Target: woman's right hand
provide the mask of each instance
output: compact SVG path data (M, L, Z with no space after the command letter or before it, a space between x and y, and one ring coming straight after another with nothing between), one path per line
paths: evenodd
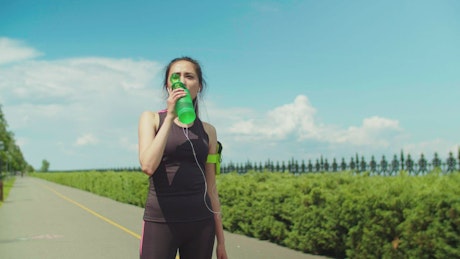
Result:
M172 116L172 118L176 118L177 116L175 109L175 106L177 102L177 100L185 96L186 96L186 94L185 90L181 88L177 88L173 90L170 88L168 88L168 93L169 95L167 101L167 114L168 116Z

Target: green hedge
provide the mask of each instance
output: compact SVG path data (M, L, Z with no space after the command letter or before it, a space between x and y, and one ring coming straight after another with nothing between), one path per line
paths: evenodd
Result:
M231 231L271 241L300 251L343 258L458 258L460 254L460 174L441 175L384 177L380 176L360 176L343 173L311 174L297 176L287 173L251 173L243 175L231 174L220 177L220 197L225 214L223 218L225 228Z
M217 179L222 207L224 228L229 231L270 241L300 251L340 258L459 258L460 252L460 173L444 175L434 173L424 176L411 176L403 175L392 177L357 175L346 173L305 174L296 176L289 173L259 173L252 172L244 175L234 174L221 174ZM144 207L147 188L147 177L140 173L94 173L40 173L34 174L40 177L86 190L124 202Z
M57 172L49 173L33 173L32 176L69 186L110 198L117 201L142 207L144 207L147 195L148 183L147 176L139 172L103 172L91 171L89 172L71 172L61 173Z

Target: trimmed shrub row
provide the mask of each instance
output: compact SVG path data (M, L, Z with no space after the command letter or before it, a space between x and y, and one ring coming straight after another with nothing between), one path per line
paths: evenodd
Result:
M56 172L50 173L33 173L32 176L83 190L121 202L137 206L144 207L147 195L148 185L147 176L139 172L103 172L92 171L88 172L72 172L60 173Z
M227 230L266 240L304 252L343 258L460 258L460 174L442 175L434 174L418 177L403 175L392 177L354 175L346 173L334 174L311 174L295 176L288 173L251 173L243 175L231 174L223 175L219 180L224 225Z

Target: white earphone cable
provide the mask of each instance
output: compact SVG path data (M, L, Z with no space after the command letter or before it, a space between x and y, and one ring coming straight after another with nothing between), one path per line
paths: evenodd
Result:
M212 210L208 204L207 205L206 197L208 189L208 188L204 171L200 165L198 161L197 157L193 144L190 139L188 135L188 128L182 128L184 134L189 143L190 143L194 157L196 163L202 174L204 181L205 189L203 198L205 205L209 211L215 214L220 214L220 211L216 211Z

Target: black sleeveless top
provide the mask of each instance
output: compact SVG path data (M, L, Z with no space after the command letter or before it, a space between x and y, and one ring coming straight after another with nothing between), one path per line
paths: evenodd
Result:
M204 199L205 185L204 171L208 153L209 139L201 121L197 118L192 126L188 130L180 127L173 123L165 148L161 162L153 175L149 177L149 189L143 217L145 221L166 222L187 222L196 221L212 217L213 213L207 209ZM160 112L160 128L163 123L166 115L165 112ZM206 204L211 208L210 198L206 194ZM193 148L185 135L188 134L189 138L193 144ZM194 152L199 165L195 160Z

